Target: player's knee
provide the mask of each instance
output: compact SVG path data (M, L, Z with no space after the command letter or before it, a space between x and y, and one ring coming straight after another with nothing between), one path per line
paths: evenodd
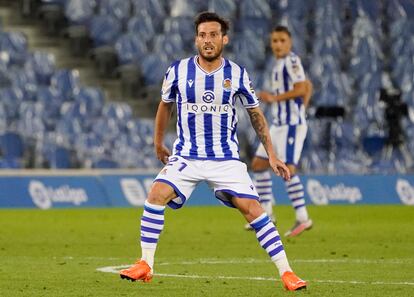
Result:
M173 188L168 185L161 183L154 183L151 188L148 194L147 201L150 203L158 205L165 205L172 199L176 197L175 193Z

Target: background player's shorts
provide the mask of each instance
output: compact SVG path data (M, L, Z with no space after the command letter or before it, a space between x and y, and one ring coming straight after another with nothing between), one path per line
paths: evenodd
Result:
M307 131L307 125L286 125L278 126L272 125L270 128L270 133L272 140L273 146L278 158L282 161L287 164L297 165L301 155ZM268 159L264 146L260 144L256 151L256 156Z
M230 199L234 196L241 198L253 199L258 200L258 194L247 171L247 167L243 162L236 160L226 160L220 161L185 159L179 156L169 156L169 162L160 172L154 181L163 182L173 187L179 196L171 201L167 204L172 208L176 209L182 207L189 198L191 194L199 182L206 181L215 194L216 198L225 205L230 207L234 207Z

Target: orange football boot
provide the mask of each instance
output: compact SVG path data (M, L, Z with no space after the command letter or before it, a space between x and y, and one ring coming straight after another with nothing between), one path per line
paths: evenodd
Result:
M121 270L120 273L120 277L123 279L131 280L132 281L141 280L144 282L150 282L153 276L151 272L151 268L150 267L145 260L138 260L134 265L129 268Z
M290 291L300 290L302 289L306 289L307 283L303 280L296 276L293 272L289 271L286 271L282 276L282 281L285 288L286 289Z

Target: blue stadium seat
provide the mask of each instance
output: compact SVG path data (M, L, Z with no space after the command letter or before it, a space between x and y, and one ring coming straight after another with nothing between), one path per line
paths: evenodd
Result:
M173 0L169 2L170 8L170 15L173 17L188 17L192 18L198 13L202 11L206 11L208 9L208 5L207 1L199 0Z
M183 46L187 46L186 50L187 49L191 51L194 40L194 34L195 36L194 30L193 19L190 17L171 17L164 20L164 35L175 34L180 34L184 42Z
M65 16L69 21L73 25L88 25L90 20L94 14L97 4L95 0L90 0L86 1L82 0L67 0L65 6L64 12Z
M93 125L92 130L92 132L105 142L107 142L115 140L122 132L122 127L121 126L116 119L112 118L99 118L99 119L95 121L95 125Z
M27 38L23 33L19 32L0 32L0 51L8 53L11 64L23 65L27 57L28 53L28 49Z
M97 88L89 87L81 87L79 93L74 96L75 102L78 102L80 104L80 108L85 111L85 116L92 119L101 115L104 104L104 95L101 89Z
M265 0L241 0L240 3L240 16L242 19L249 18L256 18L261 19L270 20L272 16L270 7L267 1Z
M119 168L119 164L115 161L113 160L109 157L105 158L103 158L95 160L94 160L92 164L92 168L108 169L112 169Z
M36 138L42 138L44 134L46 129L44 124L43 119L44 108L42 104L35 102L23 102L19 108L19 119L17 123L17 129L21 135L27 139L33 140Z
M99 14L103 15L107 15L115 18L120 21L120 22L125 24L131 14L131 9L132 7L130 1L120 0L99 0Z
M57 89L62 96L65 101L73 100L74 95L78 93L80 88L80 83L79 72L76 70L71 70L63 69L55 72L51 78L51 87Z
M156 33L155 34L154 20L150 17L152 16L145 14L143 14L139 16L134 16L132 17L128 20L127 29L128 32L137 36L143 41L148 43L153 37Z
M32 70L35 75L37 83L41 85L49 85L51 77L54 73L56 68L55 63L55 58L53 54L45 52L35 51L30 55L26 62L25 67L26 71Z
M43 157L47 163L47 167L54 169L65 169L72 168L72 158L71 153L69 149L63 146L58 145L54 143L49 143L44 145Z
M161 84L165 73L168 68L170 63L166 55L162 54L152 53L144 58L140 64L143 74L146 85L150 86L153 85L157 85Z
M94 47L98 47L106 45L113 44L121 33L122 29L120 21L113 17L105 15L97 15L92 18L89 29L90 31L90 36L93 41Z
M45 130L50 131L55 128L57 121L60 117L60 108L63 103L63 100L60 94L56 89L49 87L42 87L38 88L36 97L38 102L43 106L43 121L45 125Z
M209 0L208 3L208 11L216 12L227 19L233 19L236 15L237 11L237 7L235 1L229 0Z
M11 88L6 88L0 89L0 95L1 101L3 104L6 110L8 120L12 120L18 118L18 110L19 106L23 101L24 94L22 90L18 88L14 87L9 87Z
M76 140L82 132L82 125L78 118L74 118L72 119L60 119L57 123L55 131L56 133L56 137L60 139L60 143L68 147L70 147L71 144L75 143Z
M132 63L136 63L140 60L146 55L148 50L144 40L143 40L137 35L133 33L128 33L121 35L118 39L115 44L115 49L118 57L118 61L120 65Z
M268 36L270 32L271 28L271 24L270 23L267 19L259 17L245 17L247 18L243 18L238 21L236 26L239 31L245 36L250 38L254 38L253 40L260 38L260 40L264 41L264 40L268 41Z
M170 60L177 60L185 57L185 50L183 46L183 41L180 34L176 33L172 34L164 34L156 35L153 42L154 46L153 47L155 51L161 54L166 54Z
M0 161L0 168L5 169L20 169L22 168L22 164L21 160L14 158L1 158Z
M132 117L132 111L131 106L125 103L117 103L111 102L113 103L109 103L105 104L104 109L103 107L102 115L104 119L113 119L119 123L125 126L128 120L129 121Z
M38 85L36 80L36 76L35 72L31 69L25 69L15 68L10 70L10 77L12 81L12 85L16 88L22 90L23 94L23 100L31 101L35 100L36 93Z
M18 159L22 158L24 154L25 148L24 142L22 138L19 133L9 131L1 135L0 136L0 148L2 155L6 158L13 158Z
M166 9L164 5L164 1L160 0L131 0L133 8L133 11L134 15L140 15L144 13L151 17L153 20L157 21L157 20L162 22L165 18L167 16Z

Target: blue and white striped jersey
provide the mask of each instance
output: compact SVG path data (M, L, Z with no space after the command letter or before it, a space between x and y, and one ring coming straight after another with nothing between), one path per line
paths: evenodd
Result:
M162 101L167 102L175 102L177 106L177 139L174 144L173 154L187 158L216 160L239 159L239 146L236 134L237 120L235 105L238 98L246 109L256 107L260 104L251 85L249 77L245 69L233 62L222 58L222 66L211 73L206 73L198 63L198 56L177 61L168 68L165 76L161 93Z
M305 81L305 73L299 57L292 52L284 58L278 59L273 58L272 66L266 74L263 89L277 95L292 90L295 83ZM302 97L298 97L294 99L272 103L271 110L273 119L272 122L275 125L291 125L306 124L305 108Z

